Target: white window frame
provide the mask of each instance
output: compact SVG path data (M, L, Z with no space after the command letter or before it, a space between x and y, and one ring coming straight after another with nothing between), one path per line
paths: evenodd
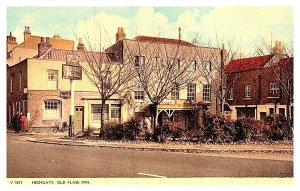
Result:
M233 100L233 87L229 88L228 92L229 90L228 94L229 96L228 100Z
M190 83L186 86L188 86L187 89L187 100L196 101L196 84L194 83Z
M118 119L119 121L121 114L121 108L119 104L111 104L110 111L110 118L116 120L114 119Z
M171 61L171 65L173 66L175 70L179 70L180 68L180 59L178 58L173 58Z
M203 61L203 67L206 72L211 72L211 61Z
M139 84L135 86L134 95L135 100L144 100L145 96L144 93L145 95L143 87L141 84Z
M47 72L47 89L52 90L57 90L58 88L58 70L48 69ZM55 84L55 85L52 84L56 83Z
M188 72L189 71L196 71L196 60L189 60Z
M161 65L160 60L162 58L158 57L154 57L154 64L153 62L154 66L153 68L156 70L159 70L160 68L160 63Z
M44 100L44 113L43 118L46 119L52 120L61 119L62 117L62 101L54 99L46 99L48 100Z
M91 120L94 121L100 121L101 117L101 109L102 105L100 104L91 104ZM105 104L104 107L103 112L104 110L104 117L103 115L104 121L108 121L109 119L108 120L109 115L108 108L108 104Z
M247 84L246 86L245 84L245 98L250 98L251 96L251 85Z
M134 64L135 68L140 68L141 66L145 64L145 56L135 56Z
M177 85L176 84L174 88L171 92L171 100L178 100L179 98L179 86Z
M279 83L277 82L270 82L269 85L269 93L272 95L279 95Z
M203 84L203 101L208 102L212 101L211 100L211 89L210 84Z

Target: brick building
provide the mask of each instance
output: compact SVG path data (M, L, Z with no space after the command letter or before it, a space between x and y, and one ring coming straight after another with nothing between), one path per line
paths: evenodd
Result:
M227 101L232 111L231 116L232 119L236 119L244 115L244 116L262 120L268 115L279 114L286 116L290 113L293 117L293 58L290 58L282 54L272 54L268 55L232 60L225 68L227 77L227 86L228 90Z
M104 52L92 52L86 51L82 42L78 43L77 50L73 50L73 44L71 43L65 47L57 48L51 44L56 40L49 38L39 38L39 43L36 43L36 54L30 58L24 60L7 68L7 120L9 124L13 114L17 111L26 113L31 127L47 127L52 126L57 122L67 122L70 110L70 101L69 96L70 84L69 79L62 79L62 65L66 63L68 55L72 55L77 57L82 66L86 64L86 58L87 54L103 60L108 60L113 53L116 64L125 63L125 60L135 62L137 58L145 60L153 59L152 54L153 48L159 46L166 51L171 53L174 48L179 46L180 50L188 53L176 57L179 63L183 64L186 62L193 63L192 71L197 67L205 67L218 61L220 57L220 49L216 48L200 47L180 39L174 39L140 36L133 39L127 39L123 29L119 28L116 37L116 43L110 47ZM158 117L161 124L169 120L181 122L181 126L186 127L195 125L197 121L201 123L201 115L206 105L212 113L216 113L217 101L216 97L211 90L210 84L199 84L199 82L194 83L187 84L185 88L176 90L170 93L157 108L159 116ZM82 79L75 82L75 111L74 116L75 132L89 127L100 128L100 112L101 102L97 88L91 84L87 76L83 72ZM104 115L105 121L115 121L123 123L132 116L144 112L144 107L150 104L149 100L138 84L131 90L135 104L134 109L121 102L120 95L113 95L106 103L104 111ZM210 56L198 58L191 53L199 53L200 51L202 55L209 55L213 54L217 60L209 60ZM137 44L142 47L148 47L143 56L137 50Z
M215 73L216 71L211 71L212 66L219 63L221 59L221 51L219 48L209 47L201 47L181 39L180 27L179 30L179 35L178 39L174 39L158 37L144 36L137 36L132 39L126 39L126 35L123 28L119 28L116 37L116 43L106 49L106 52L112 53L118 57L120 61L124 63L128 60L136 60L139 65L147 65L150 61L153 65L158 64L166 64L170 61L176 60L179 66L183 67L188 64L192 65L191 69L195 74L199 68L204 70L208 68L208 72ZM212 113L218 113L220 103L212 89L210 82L200 83L200 79L195 81L175 90L177 92L172 92L157 106L158 120L158 124L164 124L170 121L175 122L181 126L186 128L196 126L195 122L201 125L202 113L206 108ZM136 83L136 87L131 90L135 95L137 108L136 106L134 113L140 113L146 105L151 105L151 102L144 91L140 87L137 81ZM137 94L143 95L138 97Z

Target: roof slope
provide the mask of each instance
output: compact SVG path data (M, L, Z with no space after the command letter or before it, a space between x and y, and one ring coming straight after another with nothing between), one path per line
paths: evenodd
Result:
M183 40L167 38L154 37L148 36L138 36L133 39L135 40L145 42L163 43L170 44L177 44L187 46L195 46L193 47L197 46L193 44Z
M94 62L109 62L110 59L108 54L103 52L96 52L72 50L51 49L50 49L38 59L48 60L51 60L66 61L67 57L67 55L74 55L78 56L80 62L89 62L87 61Z
M244 71L258 69L264 66L265 63L269 61L272 57L272 55L263 55L265 56L252 57L248 58L244 58L240 59L232 60L226 65L224 71L227 73L241 72Z

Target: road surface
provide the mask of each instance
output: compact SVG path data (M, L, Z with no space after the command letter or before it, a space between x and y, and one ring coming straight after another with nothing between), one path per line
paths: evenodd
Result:
M152 151L142 151L85 147L44 144L17 140L13 139L8 139L7 158L7 178L79 178L132 177L137 178L164 177L173 178L196 177L293 177L293 161L277 160L257 159L207 156L199 154Z

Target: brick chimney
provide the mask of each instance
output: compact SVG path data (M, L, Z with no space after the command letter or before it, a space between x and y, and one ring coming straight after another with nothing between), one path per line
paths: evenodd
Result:
M116 42L117 42L126 38L126 33L124 32L124 28L122 27L118 27L118 29L116 35Z
M43 37L41 37L41 41L38 45L38 57L39 57L44 54L47 50L51 48L52 45L50 44L50 40L48 36L46 39Z
M224 44L222 44L221 55L221 62L223 65L223 66L227 64L226 61L227 63L227 51L224 47Z
M179 34L178 39L181 40L181 28L180 27L178 28Z
M85 47L83 41L82 43L82 38L79 38L79 42L77 48L77 50L81 51L85 50Z
M276 54L283 54L283 50L282 43L280 41L276 41L275 43L275 47L273 48L273 52L271 53Z
M28 38L29 37L31 36L30 27L29 26L25 26L24 35L24 44Z
M11 51L12 49L18 45L18 43L16 41L16 37L12 36L12 35L11 31L9 36L7 36L7 45L6 49L7 47L7 52Z

